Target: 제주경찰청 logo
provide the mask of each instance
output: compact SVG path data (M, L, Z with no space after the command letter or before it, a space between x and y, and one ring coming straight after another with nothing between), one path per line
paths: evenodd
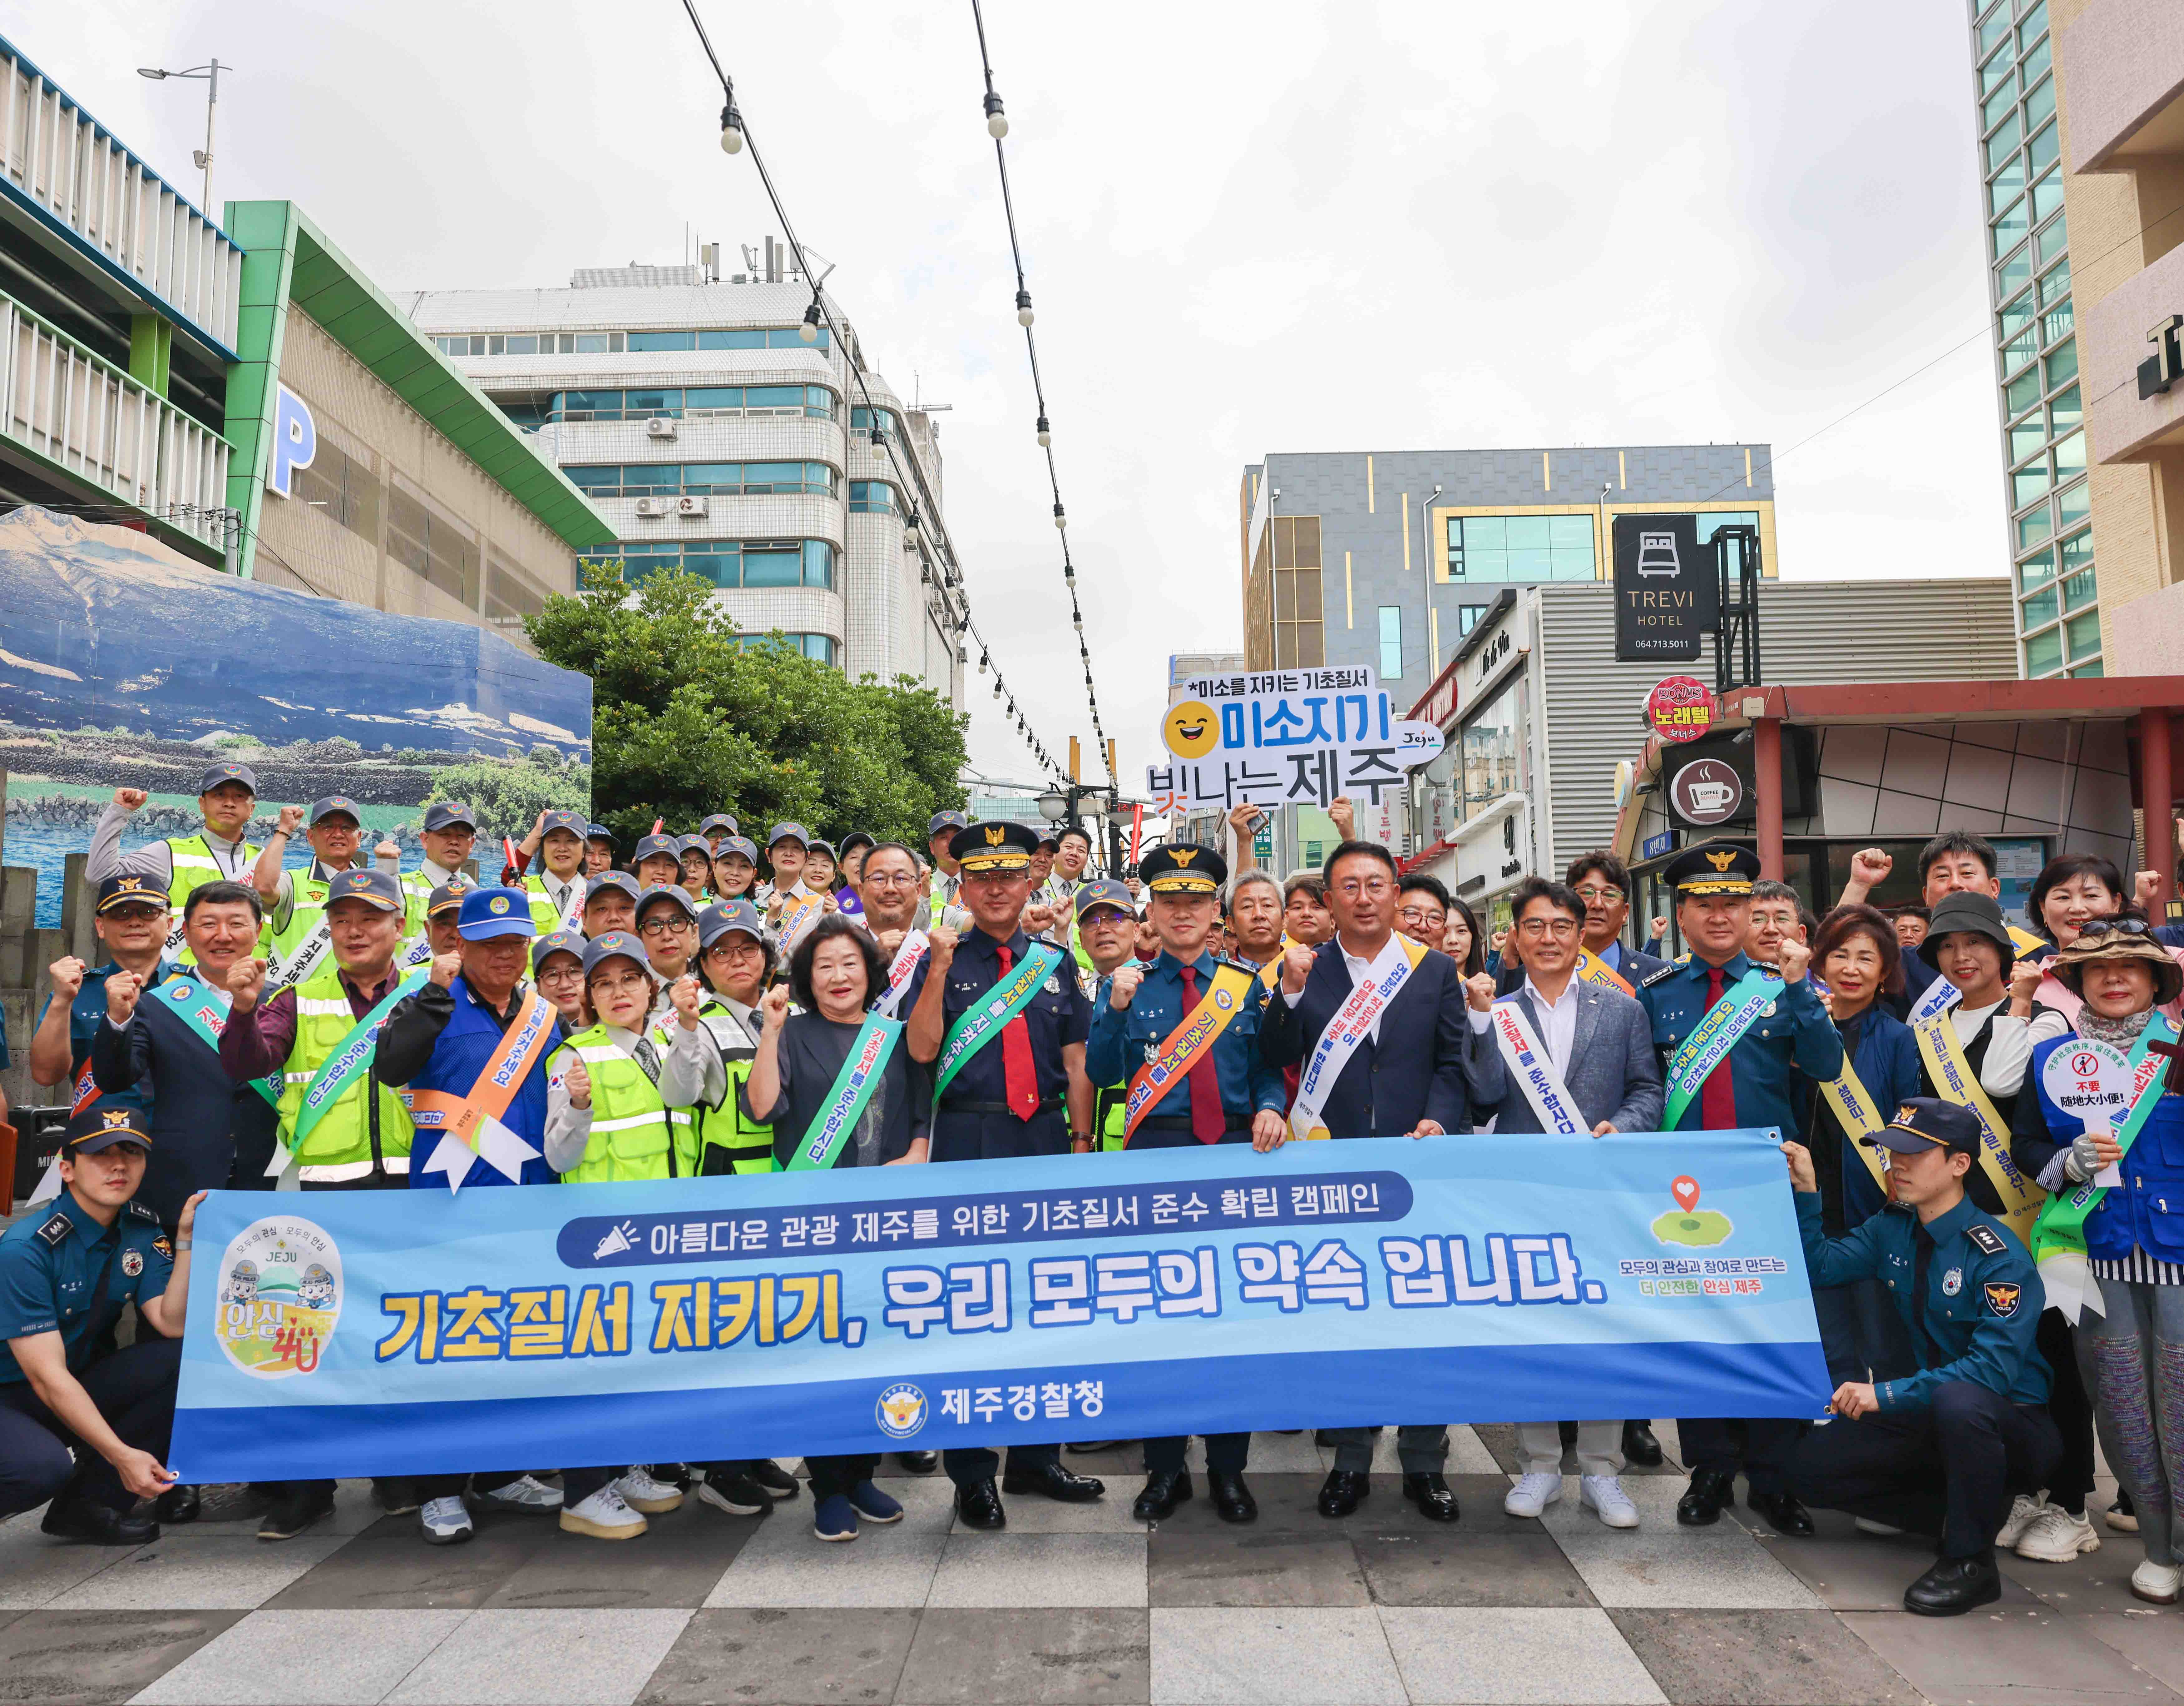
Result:
M908 1438L922 1428L928 1413L928 1402L921 1389L910 1383L898 1383L882 1391L875 1408L879 1428L891 1438Z
M236 1368L259 1379L278 1379L315 1372L337 1322L341 1307L342 1264L334 1240L319 1226L296 1217L276 1216L253 1222L230 1243L220 1259L214 1330L221 1348Z

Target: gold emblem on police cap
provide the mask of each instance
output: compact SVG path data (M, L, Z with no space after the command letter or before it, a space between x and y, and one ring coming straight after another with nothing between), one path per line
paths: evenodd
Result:
M1734 850L1715 852L1712 850L1703 855L1718 873L1726 873L1736 857Z
M1908 1123L1914 1118L1915 1111L1908 1102L1899 1107L1894 1118L1896 1123Z
M987 826L984 831L986 842L989 846L996 847L1002 845L1006 839L1006 825L997 824Z
M1176 848L1171 850L1170 856L1173 864L1179 867L1187 867L1195 857L1196 850Z
M104 1129L126 1129L131 1123L130 1112L125 1109L110 1109L103 1112L102 1118Z

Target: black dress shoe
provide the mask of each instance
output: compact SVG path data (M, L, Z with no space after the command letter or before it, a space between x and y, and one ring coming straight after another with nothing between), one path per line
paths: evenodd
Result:
M784 1469L774 1459L760 1458L749 1462L745 1467L745 1473L775 1500L793 1499L799 1495L801 1485L797 1477Z
M1723 1470L1701 1469L1693 1474L1685 1493L1680 1498L1676 1508L1676 1520L1681 1526L1712 1526L1719 1520L1724 1508L1735 1503L1734 1475Z
M936 1451L921 1452L903 1452L895 1454L899 1463L908 1472L921 1475L930 1475L938 1468L939 1454Z
M1903 1600L1907 1612L1926 1616L1954 1616L2001 1598L2001 1582L1992 1550L1973 1557L1940 1559L1906 1590Z
M315 1523L333 1514L334 1501L332 1491L322 1483L288 1483L262 1517L257 1536L260 1541L285 1541L294 1537Z
M1132 1505L1132 1519L1137 1522L1150 1523L1166 1519L1178 1505L1195 1497L1192 1483L1188 1470L1177 1470L1170 1473L1149 1475L1145 1486Z
M1460 1515L1457 1499L1441 1473L1405 1474L1402 1479L1402 1491L1429 1520L1446 1523L1455 1523Z
M1747 1499L1748 1507L1779 1532L1791 1537L1811 1537L1815 1530L1809 1514L1793 1495L1784 1493L1768 1494L1751 1493Z
M160 1495L154 1503L153 1516L159 1522L170 1525L192 1523L199 1518L202 1507L201 1490L196 1486L176 1486Z
M1062 1467L1059 1463L1043 1463L1035 1468L1020 1469L1011 1462L1002 1480L1002 1490L1010 1493L1037 1493L1059 1502L1076 1503L1094 1502L1104 1495L1104 1482L1094 1477L1080 1475Z
M1367 1473L1337 1470L1330 1471L1323 1482L1317 1498L1317 1509L1324 1518L1340 1518L1351 1514L1369 1494L1369 1477Z
M1208 1480L1216 1513L1224 1521L1234 1524L1249 1524L1256 1521L1258 1514L1256 1501L1239 1472L1208 1471Z
M1333 1448L1339 1443L1333 1436L1335 1430L1322 1428L1314 1430L1314 1442L1317 1447Z
M109 1547L135 1547L157 1541L161 1534L157 1522L120 1512L85 1498L64 1496L51 1502L40 1524L43 1533L59 1538Z
M1663 1450L1648 1423L1643 1420L1626 1420L1623 1425L1622 1445L1623 1453L1629 1463L1645 1468L1658 1468L1664 1461Z
M1006 1513L994 1480L989 1479L957 1487L956 1497L956 1515L967 1528L982 1530L997 1530L1006 1526Z

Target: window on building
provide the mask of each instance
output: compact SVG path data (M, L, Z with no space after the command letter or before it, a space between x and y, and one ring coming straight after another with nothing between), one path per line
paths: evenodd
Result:
M705 418L794 415L829 420L838 418L838 399L827 387L809 386L655 387L626 391L566 392L551 395L544 406L542 420L593 421L644 420L660 416Z
M477 533L427 494L397 475L387 494L387 553L468 610L479 609L479 542Z
M336 422L330 410L313 405L313 415L319 426L317 450L310 465L293 471L293 501L304 505L377 549L382 499L382 484L375 471L376 457Z
M894 510L894 489L888 482L874 481L851 481L850 484L849 508L852 513L890 514Z
M565 332L550 332L436 335L433 341L445 354L460 357L573 354L654 353L755 349L829 349L830 334L822 327L814 343L805 343L799 326L766 328L665 329Z
M1278 516L1272 521L1272 571L1268 594L1272 605L1273 665L1278 667L1318 667L1325 663L1320 520L1316 516Z
M901 431L900 420L894 411L883 408L878 410L861 405L853 405L851 411L851 432L868 440L877 415L878 426L883 433L890 438L895 438Z
M586 554L581 560L588 565L622 564L624 580L633 586L660 572L688 571L723 589L800 587L832 591L834 574L834 547L827 541L649 540L621 542L612 547Z
M1459 638L1468 634L1484 617L1490 605L1473 604L1465 604L1457 608L1457 627Z
M1436 576L1443 583L1479 583L1590 580L1597 577L1595 516L1589 511L1566 515L1534 516L1475 516L1448 517L1445 555Z
M1400 679L1403 674L1402 612L1401 606L1380 606L1378 610L1379 629L1379 676L1383 682Z
M740 634L734 637L733 644L743 646L782 645L808 658L832 666L837 664L838 644L832 637L819 633L775 632L763 634Z
M730 496L794 493L832 497L838 491L838 474L828 464L815 462L604 465L571 465L562 471L590 499L698 495Z
M543 612L548 594L515 566L502 560L497 553L488 553L486 572L484 614L488 619L513 622Z
M1460 738L1462 771L1462 812L1467 821L1499 799L1519 789L1518 722L1519 677L1506 683L1488 703L1463 725Z

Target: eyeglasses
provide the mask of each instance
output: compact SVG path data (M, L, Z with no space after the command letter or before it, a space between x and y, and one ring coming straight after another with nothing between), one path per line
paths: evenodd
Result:
M2080 939L2094 938L2112 934L2141 936L2149 934L2152 927L2144 920L2133 917L2101 917L2088 921L2080 930Z
M639 934L647 939L688 932L692 927L688 919L677 916L671 915L664 917L657 917L643 923L639 928Z
M539 970L537 973L537 980L541 985L565 984L582 984L582 972L580 965L572 963L566 965L557 965Z
M1578 922L1566 917L1546 919L1534 917L1521 921L1517 926L1518 933L1522 936L1536 939L1550 935L1558 938L1574 937L1579 928Z
M1403 923L1419 927L1439 927L1446 924L1446 914L1437 909L1411 907L1401 909L1398 916Z
M132 904L109 908L102 915L109 919L135 922L148 922L159 920L168 916L167 909L153 906Z
M1354 900L1362 895L1377 899L1388 894L1394 885L1385 877L1363 880L1348 879L1331 885L1332 891L1348 900Z
M1610 905L1625 899L1624 889L1596 884L1577 886L1574 891L1589 904L1596 902Z
M878 888L914 888L919 880L916 873L874 873L867 872L863 878L866 886Z

